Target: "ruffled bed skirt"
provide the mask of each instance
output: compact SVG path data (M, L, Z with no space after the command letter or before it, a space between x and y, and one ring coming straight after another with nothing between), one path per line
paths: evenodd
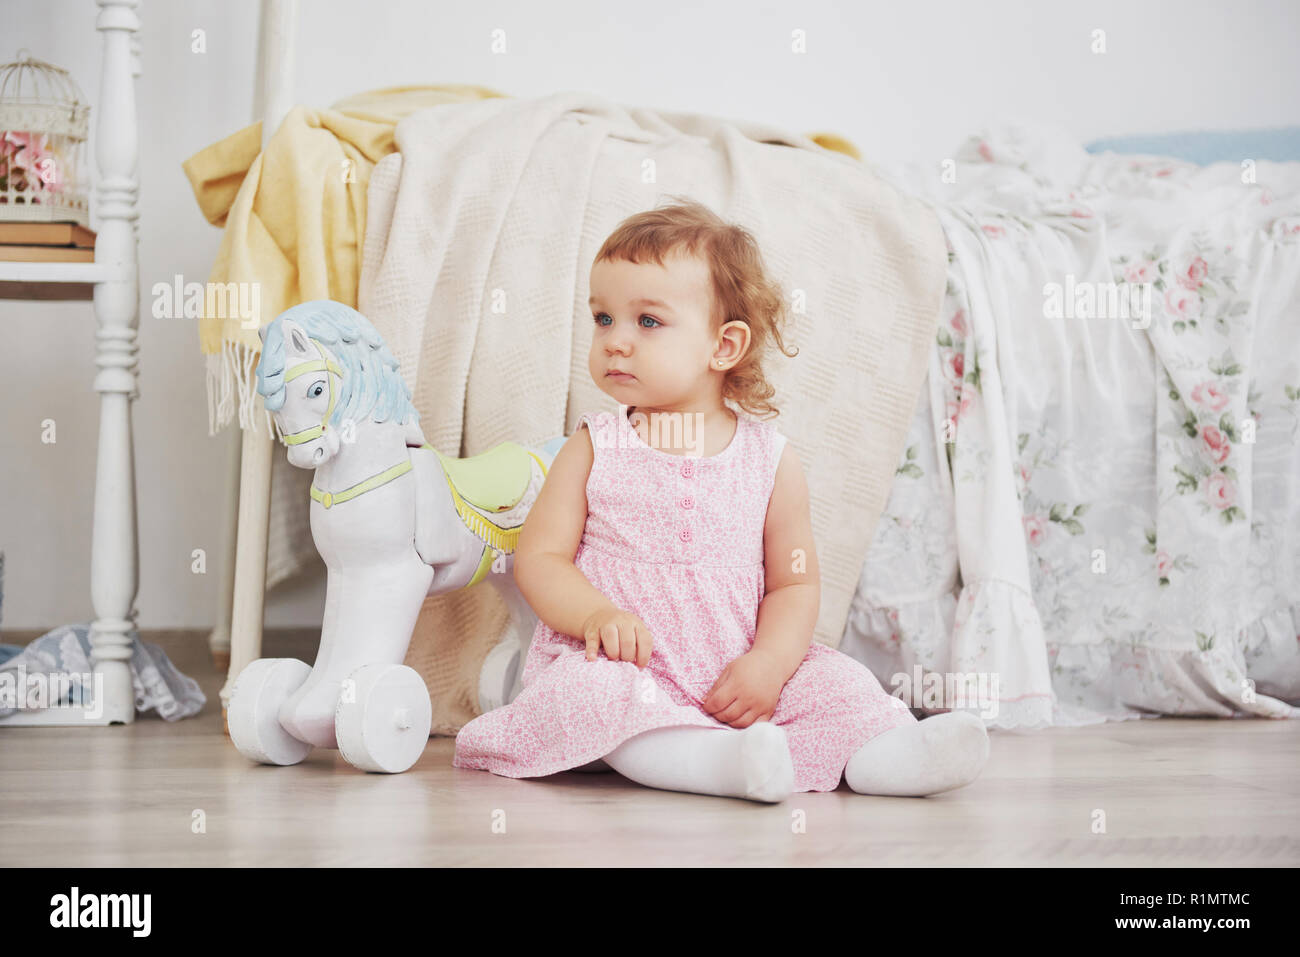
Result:
M1274 609L1242 628L1238 642L1205 650L1162 649L1111 639L1087 642L1043 640L1051 683L1050 707L1045 708L1031 685L1018 684L1014 674L999 673L998 697L995 714L986 717L988 727L1027 731L1048 726L1073 727L1164 716L1235 718L1245 717L1300 718L1300 709L1287 703L1300 698L1300 603ZM876 605L860 593L854 601L839 650L859 660L874 673L888 692L914 683L918 665L924 675L970 674L967 668L953 666L953 649L964 642L983 648L983 636L1023 636L1038 618L1031 601L1018 588L995 581L964 588L975 597L959 631L957 592L893 605ZM950 709L920 705L927 714Z

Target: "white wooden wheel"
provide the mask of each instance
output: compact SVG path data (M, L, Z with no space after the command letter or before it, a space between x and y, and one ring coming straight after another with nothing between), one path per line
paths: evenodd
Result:
M260 763L285 766L300 763L311 750L311 745L296 738L283 728L279 720L280 706L307 680L312 668L301 660L288 658L265 658L254 660L241 671L236 680L227 711L227 719L231 740L242 755Z
M335 729L338 747L345 760L361 770L389 773L399 773L408 769L419 759L428 741L432 718L432 706L427 687L418 672L406 665L380 664L365 665L353 672L345 682L336 710Z
M508 704L521 664L521 655L518 643L507 638L494 646L485 657L480 673L478 688L478 695L480 712L485 713Z

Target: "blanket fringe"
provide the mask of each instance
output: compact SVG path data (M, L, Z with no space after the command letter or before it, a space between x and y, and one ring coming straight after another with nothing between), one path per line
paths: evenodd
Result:
M272 416L257 399L255 369L259 353L240 343L224 340L220 352L206 356L206 383L209 418L209 436L214 435L234 420L237 412L240 428L256 432L261 430L259 422L264 417L267 434L279 438Z

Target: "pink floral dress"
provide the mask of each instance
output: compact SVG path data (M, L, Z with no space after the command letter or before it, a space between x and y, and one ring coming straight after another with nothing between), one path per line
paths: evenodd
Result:
M543 776L593 762L640 732L667 726L731 727L703 711L702 701L725 666L751 648L764 591L764 525L785 438L769 423L739 414L735 436L724 451L709 457L677 455L648 446L621 410L587 415L580 422L591 430L594 458L587 486L588 518L574 561L591 583L615 605L642 618L653 637L653 653L644 671L633 662L611 661L601 648L595 661L586 661L584 642L538 623L526 659L521 692L512 703L472 719L457 734L453 766L518 778ZM786 730L795 771L795 792L836 790L849 757L874 735L917 719L861 663L815 640L784 688L771 720Z

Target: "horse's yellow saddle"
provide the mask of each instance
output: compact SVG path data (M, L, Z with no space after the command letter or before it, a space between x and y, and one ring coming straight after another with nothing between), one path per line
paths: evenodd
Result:
M435 451L443 468L456 510L465 526L486 545L478 570L465 588L482 580L490 568L494 554L513 554L516 550L520 531L546 477L548 467L539 456L516 443L507 441L481 454L463 459L446 456L429 445L423 447Z
M452 487L460 497L481 509L491 512L505 511L516 505L527 489L533 477L532 460L546 469L540 459L518 444L506 441L481 454L467 458L455 458L436 452Z

